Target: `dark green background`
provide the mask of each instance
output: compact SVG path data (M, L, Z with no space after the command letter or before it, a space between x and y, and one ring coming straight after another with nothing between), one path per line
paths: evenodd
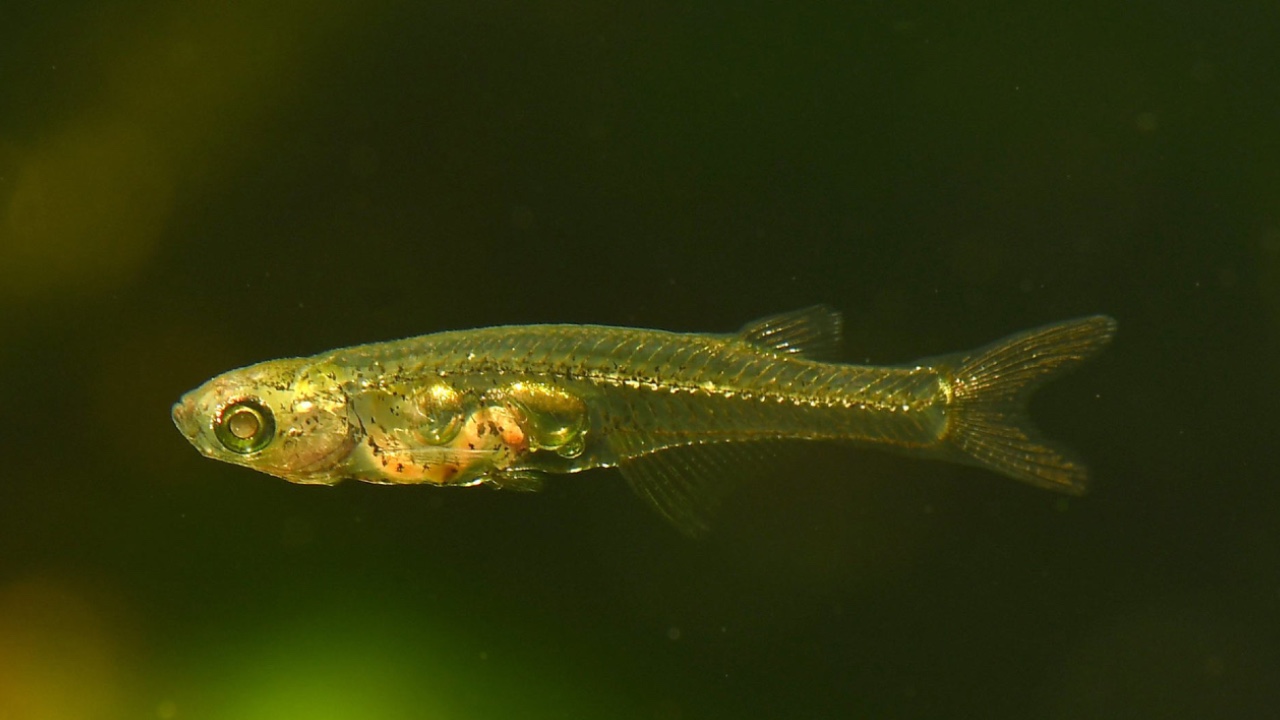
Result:
M1263 717L1280 705L1280 487L1275 466L1280 255L1280 12L1273 3L729 3L449 2L169 4L142 1L0 9L0 718L912 718ZM848 359L889 363L978 345L1015 330L1096 311L1117 316L1121 333L1106 357L1037 397L1039 423L1092 461L1095 491L1070 501L975 469L826 445L737 494L710 539L689 542L648 511L610 470L563 478L540 495L365 486L300 487L200 458L169 423L169 403L213 374L254 361L445 329L547 320L725 332L754 317L821 301L845 310Z

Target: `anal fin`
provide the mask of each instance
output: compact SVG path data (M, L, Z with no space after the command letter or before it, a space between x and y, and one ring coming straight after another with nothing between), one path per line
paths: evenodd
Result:
M758 474L768 453L761 443L738 443L725 442L679 446L637 456L620 463L619 468L635 493L683 533L696 538L707 533L716 514L737 480L746 475Z

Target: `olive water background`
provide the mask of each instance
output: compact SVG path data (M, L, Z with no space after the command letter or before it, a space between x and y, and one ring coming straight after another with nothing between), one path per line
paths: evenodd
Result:
M1271 2L1071 3L375 2L163 2L7 4L0 12L0 717L6 720L346 718L1262 718L1280 704L1280 490L1275 462L1280 261L1280 12ZM1120 319L1120 336L1103 359L1040 393L1033 410L1045 431L1079 449L1096 469L1093 493L1071 500L972 469L837 446L817 446L735 495L711 538L687 541L637 501L612 470L561 478L540 495L367 486L300 487L199 457L169 423L170 403L217 372L255 361L452 328L552 320L722 332L762 315L821 301L845 310L847 359L889 363L970 347L1043 322L1103 311Z

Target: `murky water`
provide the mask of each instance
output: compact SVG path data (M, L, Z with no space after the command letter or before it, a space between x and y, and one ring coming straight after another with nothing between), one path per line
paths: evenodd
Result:
M758 7L735 4L327 3L48 5L8 12L0 42L0 406L0 718L318 718L905 718L1260 717L1280 702L1279 485L1272 457L1280 280L1280 107L1273 7L1073 7L1070 12L987 5L941 10L830 4ZM845 310L847 359L890 363L970 347L1043 322L1103 311L1120 319L1120 337L1104 358L1040 393L1033 410L1044 431L1075 446L1095 467L1094 492L1069 500L977 470L836 446L818 446L733 497L710 539L689 541L651 514L610 470L561 479L540 495L366 486L300 487L200 458L168 421L170 402L211 375L253 361L452 328L552 320L728 332L750 318L818 302Z

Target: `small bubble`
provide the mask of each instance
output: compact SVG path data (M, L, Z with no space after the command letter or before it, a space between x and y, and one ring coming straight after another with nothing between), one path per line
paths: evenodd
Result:
M1280 255L1280 227L1270 229L1263 234L1259 242L1259 249L1263 254L1270 255Z
M684 716L679 706L670 701L667 701L655 709L653 716L655 720L679 720Z
M368 179L377 173L381 161L375 148L365 144L359 144L350 150L348 159L350 172L359 179Z
M1205 674L1214 677L1223 675L1225 671L1225 661L1219 656L1215 655L1211 655L1205 658L1204 665L1204 670Z
M526 231L533 229L536 225L536 218L533 211L530 207L523 205L514 205L511 209L510 224L513 229Z
M316 533L312 525L303 519L296 517L289 517L282 520L279 534L280 542L283 547L291 549L301 548L313 544L316 540Z
M667 636L670 640L675 641L679 640L681 637L681 631L679 627L671 626L667 631Z

